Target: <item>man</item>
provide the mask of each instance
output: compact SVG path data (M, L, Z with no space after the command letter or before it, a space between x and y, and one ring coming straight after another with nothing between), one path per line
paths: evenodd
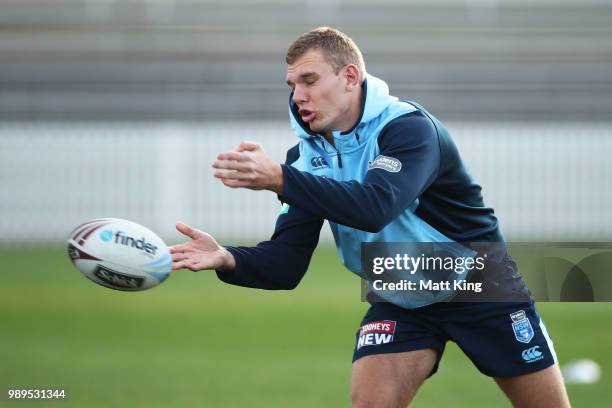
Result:
M325 218L330 223L341 258L348 269L361 276L360 251L362 242L503 242L493 210L484 206L479 187L467 172L448 133L442 124L417 104L402 102L389 95L387 86L382 80L367 74L361 52L351 39L335 29L322 27L303 34L291 45L287 53L287 83L291 89L289 108L291 124L299 139L298 145L289 150L285 165L272 161L258 144L244 141L233 151L221 154L213 164L215 176L228 187L272 190L285 203L272 238L253 247L221 247L210 235L179 223L176 228L192 240L171 248L175 269L186 268L193 270L215 269L220 279L230 284L265 289L293 289L307 269ZM447 340L455 341L481 372L494 378L513 404L520 407L565 407L569 405L552 344L532 302L502 302L444 303L434 296L425 303L411 303L411 299L386 302L373 302L361 324L353 361L351 398L354 407L403 407L408 405L425 379L436 371ZM528 293L514 263L505 256L505 279L521 292ZM363 336L372 328L393 333L382 342L365 342Z

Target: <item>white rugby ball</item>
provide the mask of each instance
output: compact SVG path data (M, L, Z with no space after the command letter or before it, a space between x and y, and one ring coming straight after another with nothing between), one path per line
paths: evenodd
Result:
M73 230L67 242L68 246L68 253L74 265L86 277L94 282L106 287L123 291L139 291L153 288L167 279L171 272L172 262L168 247L158 235L141 225L127 220L111 218L101 218L92 220L82 224Z

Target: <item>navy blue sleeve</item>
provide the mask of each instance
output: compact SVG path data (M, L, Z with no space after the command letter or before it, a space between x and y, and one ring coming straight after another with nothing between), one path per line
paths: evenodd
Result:
M286 165L282 166L284 182L282 198L285 202L297 205L310 212L333 222L369 232L378 232L403 212L436 178L440 163L440 150L437 130L431 120L418 111L397 118L390 122L380 134L378 140L380 153L378 162L386 160L380 156L392 159L389 166L375 166L367 172L363 182L353 181L339 181L303 172ZM398 160L402 167L397 165Z
M217 271L217 277L227 283L240 286L272 290L285 289L292 289L296 287L307 270L312 255L318 243L320 231L324 220L298 207L290 206L278 217L273 235L270 240L262 242L254 247L225 247L233 255L237 265L234 270L226 272ZM297 154L297 150L289 151L286 163L290 163L295 160L291 156Z

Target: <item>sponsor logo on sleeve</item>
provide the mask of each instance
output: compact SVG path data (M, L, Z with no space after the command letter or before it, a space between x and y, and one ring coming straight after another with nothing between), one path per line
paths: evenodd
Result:
M378 155L374 160L369 163L368 170L375 169L380 169L395 173L401 170L402 166L401 162L397 159L382 155Z
M392 343L396 326L396 321L384 320L382 321L376 321L370 322L362 326L359 331L359 336L357 344L357 350L365 346L371 346Z
M534 335L534 331L532 326L524 310L522 310L509 314L512 321L512 327L516 340L523 343L529 343L533 339Z

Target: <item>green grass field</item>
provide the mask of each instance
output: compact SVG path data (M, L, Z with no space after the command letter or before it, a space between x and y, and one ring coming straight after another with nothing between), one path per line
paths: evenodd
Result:
M71 264L62 248L55 249L0 250L2 268L0 290L0 388L65 388L70 396L65 402L44 403L4 402L3 406L135 407L349 407L349 384L354 333L367 306L360 302L359 279L341 268L332 248L319 248L308 273L297 290L289 292L271 292L233 287L223 284L210 272L179 271L160 287L141 293L116 292L96 285L85 279ZM612 396L612 304L567 304L541 304L540 309L555 343L561 363L580 358L592 358L602 365L603 377L597 384L568 386L574 407L608 407ZM449 344L438 373L424 385L412 406L419 407L488 407L509 406L491 379L482 376L454 344Z

